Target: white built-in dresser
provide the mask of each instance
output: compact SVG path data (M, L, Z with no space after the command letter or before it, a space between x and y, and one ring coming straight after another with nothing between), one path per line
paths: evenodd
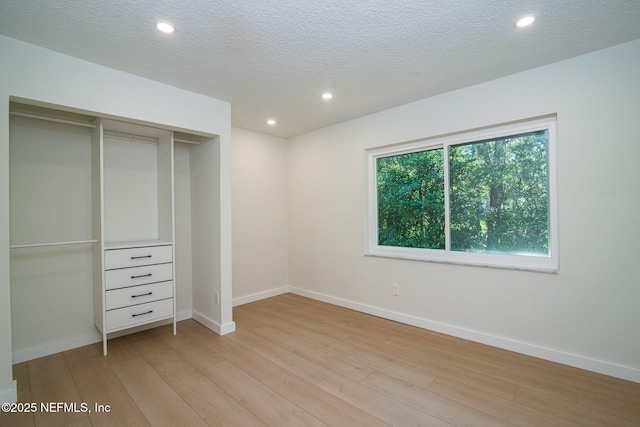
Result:
M174 335L176 317L174 267L175 252L173 170L174 140L171 131L129 123L96 118L92 138L94 149L94 185L101 188L94 188L94 236L99 234L100 250L94 252L94 321L103 336L103 351L106 356L108 334L166 319L173 320Z
M150 322L174 317L173 244L157 244L139 243L135 244L113 245L104 249L104 290L105 332L115 331Z

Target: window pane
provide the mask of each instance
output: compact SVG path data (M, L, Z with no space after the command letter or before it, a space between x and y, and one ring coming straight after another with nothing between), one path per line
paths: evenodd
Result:
M380 158L376 159L377 173L378 222L378 244L384 246L392 246L412 248L445 249L444 173L444 161L443 148Z
M537 255L549 256L548 174L547 161L547 148L548 136L547 130L449 147L451 249L455 251Z

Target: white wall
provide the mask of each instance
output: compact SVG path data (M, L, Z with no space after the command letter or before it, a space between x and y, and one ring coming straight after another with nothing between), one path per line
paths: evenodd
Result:
M232 195L233 217L233 294L234 304L239 304L283 292L288 284L288 275L287 202L286 191L287 187L286 140L278 137L270 136L232 127Z
M323 129L289 140L289 280L293 291L468 338L640 381L640 308L640 264L638 258L640 194L638 190L640 147L640 40L612 48L416 102ZM364 257L365 203L365 149L554 113L558 113L558 149L560 257L560 274L534 273L368 257ZM401 297L392 297L390 284L400 283Z
M195 131L205 134L218 135L215 145L219 162L215 168L216 180L219 184L206 199L214 198L219 214L212 226L219 237L217 248L219 269L216 277L205 282L202 286L218 286L223 300L215 320L222 325L231 324L231 225L230 104L221 101L87 62L0 35L0 55L2 62L0 69L0 243L0 334L0 401L16 399L11 369L12 359L9 254L9 120L8 108L10 100L32 100L47 104L59 105L74 111L88 112L97 115L114 118L123 117L142 124L159 124L175 130Z
M91 138L90 129L18 117L11 117L10 218L11 244L25 244L79 240L92 239L92 202ZM12 250L11 255L11 312L14 362L17 354L48 343L97 335L93 325L92 270L93 244ZM71 302L75 309L68 309Z

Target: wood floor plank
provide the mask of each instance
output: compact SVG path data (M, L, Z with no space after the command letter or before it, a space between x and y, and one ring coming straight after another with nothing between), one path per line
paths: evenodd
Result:
M409 346L406 347L391 345L385 342L374 342L360 338L353 338L349 341L369 351L374 351L381 355L386 354L393 354L396 359L411 366L420 367L440 376L444 376L470 385L484 390L505 398L513 398L517 389L517 385L501 378L497 378L489 374L477 372L469 369L464 365L455 363L452 360L445 357L432 357L426 356L423 352L417 351Z
M21 363L17 363L12 366L13 378L17 381L18 387L18 399L28 399L23 401L28 401L31 397L30 383L28 365L26 361Z
M234 312L233 319L236 324L236 329L239 330L251 331L252 330L264 326L264 324L260 322L253 319L245 314L241 312Z
M167 426L172 427L180 425L187 426L206 426L204 422L193 410L146 361L141 358L135 358L110 366L126 390L150 424L154 426Z
M283 319L270 312L252 308L250 309L244 309L244 307L240 307L239 312L240 314L245 316L255 322L268 325L285 332L292 333L298 330L300 327L295 319Z
M551 380L527 370L516 370L484 361L474 356L474 352L468 351L465 355L454 352L446 351L403 338L395 337L387 342L404 350L410 349L432 360L445 361L467 371L472 371L495 380L500 380L514 385L511 390L515 391L515 385L521 385L570 401L575 402L577 387L555 380Z
M17 402L24 403L32 403L33 401L30 388L27 362L24 362L13 365L13 377L17 382ZM0 426L7 427L18 427L22 426L27 427L35 426L35 414L32 412L0 412Z
M543 393L521 387L518 391L515 401L523 405L529 406L553 415L559 418L566 419L582 426L617 427L624 427L628 426L627 420L589 407L574 403L563 402Z
M362 349L362 348L340 340L335 339L312 330L302 330L293 334L311 343L314 343L345 357L361 364L423 387L427 387L434 379L437 375L423 369L398 362L391 353L384 355Z
M226 361L216 365L207 373L208 377L264 422L272 427L320 426L325 424L282 396L238 368L230 362Z
M392 425L405 426L450 426L452 425L440 419L419 410L402 402L367 387L357 382L348 379L337 374L333 374L318 384L319 387L352 405Z
M130 344L137 341L145 340L149 338L163 336L173 336L173 327L172 323L171 323L144 330L133 334L126 335L117 339L122 339L125 343ZM111 341L110 339L109 345L111 345Z
M102 342L93 344L69 350L63 352L64 356L68 364L76 360L82 358L92 357L102 355Z
M320 381L330 375L332 372L288 350L250 332L238 331L229 336L231 339L261 355L282 368L291 372L301 377L314 384Z
M45 403L49 402L80 406L83 401L79 393L70 370L62 353L52 355L33 360L28 362L31 396L34 402ZM52 426L63 426L88 418L88 413L74 412L75 409L69 410L55 408L53 413L39 410L35 413L35 422L37 426L43 425Z
M387 426L388 424L351 405L329 393L288 372L283 372L267 379L263 383L309 413L328 425L333 426L343 425L353 427L364 427Z
M175 351L163 342L162 337L158 336L134 342L130 344L133 349L152 366L155 367L178 360L182 360L182 357Z
M121 344L112 348L110 345L106 359L106 360L109 365L113 365L121 363L128 360L139 358L140 356L134 348L130 344L126 343L121 343Z
M67 425L66 427L92 427L92 423L91 422L88 418L84 418L78 421L74 422L73 422Z
M272 328L269 326L265 326L252 330L253 333L278 345L322 367L356 381L363 379L373 371L373 369L364 365L315 345L294 336Z
M632 383L628 381L623 381L623 388L625 399L625 401L636 404L640 407L640 383Z
M73 377L83 401L88 403L92 411L89 416L92 426L128 425L133 426L148 426L149 424L111 369L102 355L90 357L73 357L69 364ZM109 405L109 412L99 412L95 410L96 404Z
M281 297L283 295L279 295L274 298L270 298L262 299L250 304L251 310L258 309L266 309L272 311L276 311L280 309L285 303L287 307L291 305L285 302ZM236 307L240 310L244 309L245 306L241 305Z
M379 372L375 371L364 379L360 383L414 407L433 416L456 426L476 427L503 426L508 427L513 425L494 416L442 396L430 391Z
M285 312L294 315L300 319L305 319L311 321L319 322L332 328L343 331L349 335L357 335L376 340L386 340L395 335L397 330L390 322L380 323L371 319L373 316L366 315L348 310L338 311L329 311L322 307L317 306L313 308L306 307Z
M266 425L227 393L185 360L183 359L163 364L156 369L179 395L194 409L207 425L214 426L262 427Z
M609 414L617 415L640 425L640 405L634 403L611 398L610 397L586 390L578 389L578 403L583 406L587 406Z
M259 380L265 379L282 371L282 368L257 353L250 350L234 341L228 337L222 337L216 334L194 321L184 321L182 327L182 331L192 335L206 346L233 363L251 376Z
M255 308L262 310L266 310L270 312L289 311L295 310L296 308L303 307L304 302L297 299L288 299L283 297L286 295L279 295L275 298L270 298L264 299L259 301L259 304L256 304Z
M245 312L246 315L251 317L255 320L279 330L292 334L301 328L310 329L338 339L348 339L349 333L323 321L322 317L306 317L293 315L284 310L270 311L262 309L258 309Z
M337 339L347 339L351 334L350 332L342 328L335 326L332 322L328 322L327 319L331 319L333 316L331 313L323 312L313 315L309 315L305 312L300 314L279 310L279 311L271 313L269 319L278 318L282 322L288 322L295 321L298 326L306 329L310 329ZM282 329L276 324L272 324L268 325L278 329ZM270 320L264 319L265 323L272 321ZM286 332L295 333L295 331L285 331ZM263 316L268 313L262 312Z
M579 425L535 409L487 392L444 377L439 377L429 386L428 390L476 409L489 414L520 427L537 427L541 426L558 427L579 427Z
M209 368L225 360L225 359L216 352L207 347L195 338L187 334L179 334L175 336L163 336L157 338L185 359L189 361L197 368L206 373Z
M447 352L454 352L466 355L472 354L474 358L512 371L533 373L542 379L562 384L561 388L569 385L575 388L581 388L609 395L618 398L622 398L623 392L620 380L603 375L564 365L501 349L478 343L463 340L464 346L454 345L435 346Z
M442 349L453 352L465 354L469 351L469 346L476 344L464 339L436 332L415 327L401 328L402 324L393 323L399 328L394 335L394 337L404 338L413 341L417 342L430 347ZM380 322L387 319L379 319Z

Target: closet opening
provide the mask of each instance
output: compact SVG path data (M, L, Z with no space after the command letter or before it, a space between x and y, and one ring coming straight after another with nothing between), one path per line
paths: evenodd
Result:
M188 318L193 317L210 327L220 315L221 309L214 299L220 288L220 220L219 136L171 130L160 125L144 125L123 119L72 112L65 108L50 108L11 101L9 160L10 190L10 264L13 362L17 363L102 340L105 355L109 338L168 323Z

